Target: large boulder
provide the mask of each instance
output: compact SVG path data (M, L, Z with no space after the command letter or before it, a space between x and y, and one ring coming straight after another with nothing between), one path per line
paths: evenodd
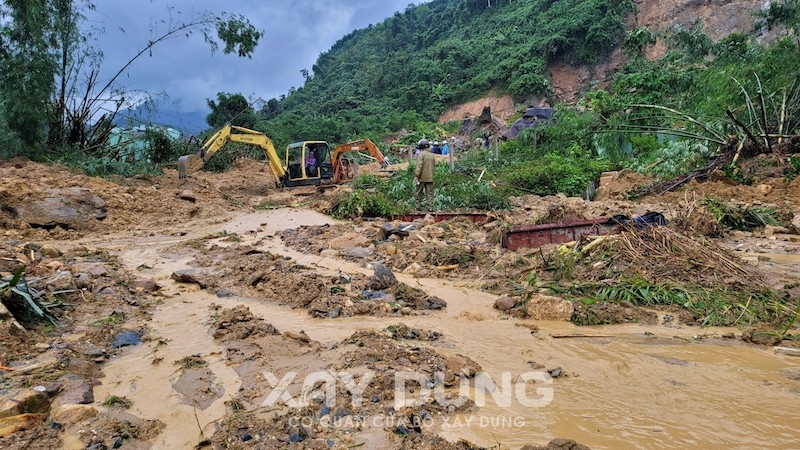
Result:
M0 205L13 211L13 215L19 220L27 223L32 226L47 227L79 228L83 225L94 220L100 220L106 218L106 205L104 200L88 189L77 187L68 187L48 190L48 197L42 200L35 201L13 205Z

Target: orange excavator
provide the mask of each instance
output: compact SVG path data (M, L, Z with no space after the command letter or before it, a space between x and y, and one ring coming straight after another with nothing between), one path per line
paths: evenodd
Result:
M358 177L358 159L347 157L346 154L352 152L360 152L365 151L369 152L382 168L388 166L388 161L374 143L369 139L363 139L341 144L334 149L332 159L333 176L332 180L333 184L338 184Z

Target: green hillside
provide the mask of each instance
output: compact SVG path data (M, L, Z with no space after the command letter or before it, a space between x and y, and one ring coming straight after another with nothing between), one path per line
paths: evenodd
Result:
M281 142L316 136L339 142L371 132L388 132L412 128L420 121L432 121L449 106L478 98L493 90L523 98L533 94L546 98L551 92L546 68L548 62L557 59L590 63L605 56L625 38L624 18L633 11L632 2L616 0L538 0L495 2L490 8L484 0L435 0L429 3L412 6L377 25L356 31L342 38L328 51L322 54L307 75L305 84L279 100L271 100L260 113L271 135Z

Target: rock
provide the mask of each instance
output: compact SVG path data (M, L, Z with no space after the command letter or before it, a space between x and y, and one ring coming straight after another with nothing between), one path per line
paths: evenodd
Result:
M463 355L455 354L447 357L445 364L445 373L444 382L445 386L452 386L458 383L460 376L473 377L483 369L474 361Z
M219 298L225 298L233 296L233 293L227 289L222 288L224 289L220 289L216 292L216 296Z
M133 282L131 286L135 292L136 291L150 293L158 291L161 287L152 279L145 280L137 280Z
M90 349L85 352L85 355L91 358L101 357L106 355L106 350L102 348L98 347L95 347Z
M107 285L98 285L94 290L94 294L99 297L102 296L115 296L117 291L113 288Z
M349 410L345 408L340 407L335 410L335 411L333 415L333 419L336 420L340 419L344 417L349 416L352 414Z
M40 250L40 252L44 257L55 258L59 257L64 253L62 252L51 245L47 244L44 244Z
M11 326L19 331L25 331L25 328L19 324L10 312L2 302L0 302L0 323L7 323L11 325Z
M180 283L195 284L199 285L199 286L204 289L208 286L205 282L199 279L197 273L192 269L181 269L172 273L171 278L175 281Z
M320 252L320 255L324 257L330 258L334 258L338 256L339 254L340 253L336 250L330 249L325 249Z
M283 333L283 336L301 342L305 343L309 343L310 341L310 337L303 331L298 332L300 333L288 332L288 331Z
M775 235L776 234L786 234L790 231L787 228L779 226L766 225L764 230L765 236L770 237Z
M101 277L108 276L110 272L106 266L101 264L97 264L99 265L94 265L89 268L89 272L92 276L96 278Z
M93 386L87 382L80 383L73 383L66 386L58 395L53 402L54 409L60 406L72 404L92 404L94 401Z
M402 273L405 274L410 275L414 275L418 273L422 268L420 264L415 262L411 264L404 269Z
M795 234L800 234L800 210L796 210L794 213L793 219L792 220L791 225Z
M196 197L194 193L190 190L184 190L182 191L181 191L177 194L176 195L179 199L188 201L194 203L196 202Z
M47 191L48 197L43 200L35 201L18 205L9 205L16 213L18 219L33 226L50 227L60 226L64 228L79 228L92 220L100 220L106 217L106 205L104 200L88 189L76 187L52 189Z
M367 246L370 241L363 233L358 233L350 232L334 238L327 242L327 247L331 249L340 250L345 250L355 248L363 247Z
M61 270L63 267L63 263L57 260L53 260L46 263L45 266L49 271L54 272Z
M396 285L398 282L393 272L385 264L377 264L374 269L374 273L370 278L370 289L377 291L388 289Z
M395 245L391 244L384 246L384 251L386 255L395 255L397 252L397 248Z
M77 289L86 289L91 287L92 283L91 277L86 273L78 273L73 275L75 285Z
M64 426L68 426L81 423L96 416L98 413L97 409L92 405L84 404L65 404L54 409L50 417L50 421L60 423Z
M388 239L389 236L393 234L395 230L394 226L391 223L387 222L383 224L382 224L380 228L381 228L381 236L382 240Z
M590 447L580 444L572 440L565 439L559 438L555 438L550 441L546 446L540 446L526 445L519 450L591 450Z
M126 346L135 346L141 344L141 340L142 332L140 331L126 330L122 331L115 336L112 343L112 348L120 348Z
M340 251L339 254L342 256L353 258L368 258L372 256L374 252L373 248L357 247L346 249Z
M74 280L73 274L68 271L58 271L36 282L31 282L31 286L40 290L47 290L51 292L73 290L77 289ZM40 285L44 282L44 286Z
M559 297L550 296L539 294L535 294L527 301L526 308L529 316L534 319L539 320L569 321L573 315L574 307L572 303Z
M445 300L435 296L429 296L424 299L424 303L420 309L438 310L447 307L447 303Z
M495 304L495 308L501 311L507 311L511 309L516 305L517 301L516 299L507 296L503 296L496 299Z
M47 413L50 408L50 399L45 393L31 389L17 389L10 392L0 400L0 418L10 417L27 413Z
M0 438L5 438L19 431L32 429L37 427L43 423L47 416L46 414L38 413L28 413L7 417L0 419Z

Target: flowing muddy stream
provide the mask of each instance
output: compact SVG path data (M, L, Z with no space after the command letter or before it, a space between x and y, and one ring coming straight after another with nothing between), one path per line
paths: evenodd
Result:
M227 413L225 403L240 388L241 378L224 362L224 349L212 338L209 327L212 302L228 309L241 303L282 331L303 332L323 344L341 341L359 330L380 329L398 322L444 333L444 344L436 350L461 353L477 361L499 388L474 412L449 416L432 424L448 440L466 439L479 445L516 449L526 444L544 444L554 437L566 437L595 448L792 448L800 441L799 381L790 380L798 375L798 359L774 354L771 348L744 345L735 340L716 337L736 330L683 327L624 325L580 328L564 322L537 322L538 331L531 333L530 322L504 319L492 307L496 296L446 280L413 278L398 274L399 280L447 300L445 311L403 318L358 316L326 320L310 318L305 310L295 310L253 299L238 297L218 298L192 285L173 283L169 275L186 266L189 259L168 249L180 241L223 231L240 235L247 243L273 235L276 231L296 226L332 223L329 217L308 211L280 210L241 216L225 224L192 231L181 238L158 236L93 244L117 251L126 266L132 269L145 265L151 267L149 274L161 285L166 300L155 311L150 326L154 339L129 351L103 368L102 385L94 389L98 399L121 394L134 401L129 413L163 421L167 426L153 444L160 449L192 448L204 437L214 433L213 423ZM214 398L204 410L197 407L177 388L178 370L171 362L193 354L203 355L213 376ZM372 272L368 269L345 261L302 254L284 247L279 238L264 240L264 250L288 256L322 274ZM552 400L548 402L534 389L544 384L522 384L522 396L512 381L532 371L533 361L549 369L560 367L566 375L552 380ZM608 337L556 339L553 334L600 334ZM520 400L542 399L537 407ZM153 357L163 358L163 364L151 365ZM358 442L370 441L366 432ZM512 384L502 384L505 373Z

